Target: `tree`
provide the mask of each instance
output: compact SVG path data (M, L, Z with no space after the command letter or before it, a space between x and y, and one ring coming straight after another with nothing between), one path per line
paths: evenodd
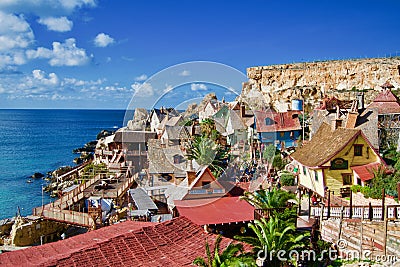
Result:
M273 158L274 158L276 151L275 145L271 144L266 147L265 148L262 155L265 160L269 163L271 163Z
M217 267L240 266L246 266L253 267L257 266L252 256L247 254L243 254L243 245L239 243L233 244L235 243L231 243L223 250L225 251L220 252L220 244L222 240L222 236L218 235L215 241L214 245L214 249L213 254L207 241L205 245L206 251L206 258L201 257L197 257L193 262L194 265L205 267Z
M278 251L283 251L287 253L293 250L304 248L307 244L305 239L310 233L301 234L296 232L296 228L294 224L283 221L277 217L271 217L268 221L264 218L254 221L254 223L249 223L249 228L255 233L256 237L250 236L236 236L235 238L253 246L254 253L258 256L265 256L265 260L268 262L268 266L282 266L286 262L281 262L277 256ZM284 257L288 258L288 253Z
M202 134L207 137L210 138L212 134L216 127L215 126L215 121L213 119L207 118L205 119L204 119L200 122L200 126Z
M261 209L278 208L282 208L287 206L289 200L297 201L295 194L287 191L274 188L275 189L269 190L261 189L254 192L248 192L247 190L241 198L247 201L251 204L257 208Z
M250 192L246 191L240 198L247 201L257 209L273 209L271 215L285 221L290 222L295 222L297 215L297 210L296 206L288 207L288 202L291 201L297 202L295 194L284 190L273 188L271 191L262 189L254 192ZM280 210L276 210L280 208L286 208L283 212Z
M197 163L202 166L208 166L212 172L215 177L217 178L222 174L225 169L227 165L229 155L228 150L221 146L211 139L203 136L201 137L195 137L193 141L189 145L187 149L187 158L190 160L196 160Z
M295 184L295 178L293 174L289 172L285 171L280 175L280 179L282 186L294 186Z

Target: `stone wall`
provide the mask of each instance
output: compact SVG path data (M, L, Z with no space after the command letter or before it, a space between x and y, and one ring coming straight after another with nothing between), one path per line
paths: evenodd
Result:
M316 105L325 95L334 96L338 96L351 100L355 98L355 93L350 89L374 89L366 92L366 104L382 89L381 85L388 81L397 89L400 89L400 57L394 58L381 58L348 60L315 62L295 63L291 64L251 67L247 69L248 82L243 84L242 95L244 99L259 95L263 96L265 103L276 106L283 102L289 102L293 99L305 99L305 105Z
M22 217L17 217L17 218L11 230L10 237L6 240L11 243L3 242L7 245L20 246L29 246L42 243L40 242L46 243L54 241L59 240L61 233L65 232L68 226L67 224L46 220L41 219L33 220L28 220Z

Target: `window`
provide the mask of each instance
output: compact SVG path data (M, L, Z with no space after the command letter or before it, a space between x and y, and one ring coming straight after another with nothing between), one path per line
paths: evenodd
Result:
M306 171L306 167L305 166L301 167L303 168L303 174L306 175L307 174Z
M318 181L318 172L316 171L314 171L314 175L315 181Z
M205 190L206 189L210 188L210 182L202 182L202 186Z
M355 144L354 147L354 156L362 156L362 151L363 145L357 144Z
M274 122L271 118L266 118L265 121L266 126L267 125L271 125L275 123Z
M343 185L352 185L352 174L350 173L342 173Z

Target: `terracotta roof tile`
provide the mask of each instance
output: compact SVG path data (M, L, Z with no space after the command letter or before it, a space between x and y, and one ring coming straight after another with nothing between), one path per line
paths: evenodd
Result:
M400 107L399 100L393 93L390 89L386 89L377 95L373 101L368 107L369 108L378 108L378 110L379 114L383 114L400 113Z
M265 111L255 111L255 117L257 132L271 132L284 131L301 130L300 122L297 115L301 112L297 111L283 112L277 112L273 110L269 110ZM269 125L266 124L266 119L270 119L272 123Z
M178 210L179 214L188 218L193 222L199 225L216 224L250 221L254 220L254 207L247 202L238 198L240 197L223 197L221 198L215 198L199 199L175 201L175 204Z
M86 267L92 266L190 266L196 256L205 256L204 244L207 238L212 248L216 235L205 233L201 227L196 225L183 216L163 223L149 226L135 222L125 222L53 243L18 251L0 254L0 266L82 266ZM223 237L221 248L225 247L233 240ZM71 243L75 245L82 244L75 248L69 246ZM248 251L251 247L245 246ZM67 249L61 252L61 248ZM140 224L142 228L138 229Z

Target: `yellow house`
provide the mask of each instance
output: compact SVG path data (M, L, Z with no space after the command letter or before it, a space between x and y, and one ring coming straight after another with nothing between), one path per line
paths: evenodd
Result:
M379 155L373 148L360 129L346 128L341 127L335 128L324 122L310 142L306 144L290 155L299 169L298 177L299 185L309 189L315 192L320 196L325 197L326 189L333 191L335 195L340 195L340 188L349 187L354 184L360 184L364 181L371 178L360 177L352 170L355 166L359 167L375 165L385 164Z

